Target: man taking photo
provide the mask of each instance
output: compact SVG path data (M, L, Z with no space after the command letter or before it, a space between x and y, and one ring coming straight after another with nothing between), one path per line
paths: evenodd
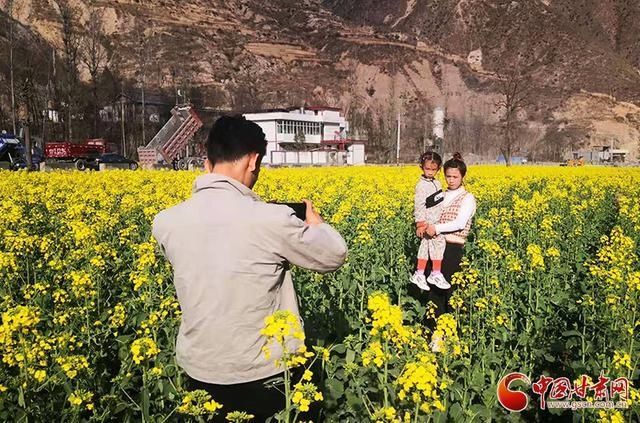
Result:
M214 400L223 404L222 415L237 410L254 414L258 423L284 408L284 397L278 390L265 387L264 383L281 375L284 369L275 366L276 355L267 360L261 351L267 340L260 332L266 317L279 310L289 310L299 317L297 299L289 269L289 263L318 272L337 270L345 262L347 247L341 235L324 221L306 199L306 220L300 220L288 206L264 203L252 190L259 176L261 160L266 153L265 135L258 125L240 116L224 116L217 120L211 129L206 145L207 150L206 173L195 180L192 198L157 214L153 223L153 234L173 267L175 288L182 312L182 318L176 344L177 361L189 377L189 389L206 389Z

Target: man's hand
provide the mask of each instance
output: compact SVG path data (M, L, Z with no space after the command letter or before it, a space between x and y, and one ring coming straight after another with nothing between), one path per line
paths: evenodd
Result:
M316 210L315 210L311 201L303 198L302 202L306 204L306 217L305 222L309 225L315 225L320 224L324 222L322 218Z

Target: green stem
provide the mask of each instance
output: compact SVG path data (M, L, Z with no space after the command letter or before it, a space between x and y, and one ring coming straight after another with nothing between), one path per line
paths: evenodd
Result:
M289 368L285 366L284 376L285 390L285 410L284 423L290 423L291 400L290 377L290 372Z
M631 338L629 350L629 356L633 358L633 354L634 340L635 338L632 334ZM631 323L633 328L632 331L635 331L635 323L637 307L634 307ZM627 375L627 379L631 379L633 372L634 369L629 369Z
M384 351L385 355L384 360L384 364L383 385L384 403L384 407L387 408L388 406L388 392L387 388L388 380L388 359L387 361L388 353L388 340L385 339L384 346Z

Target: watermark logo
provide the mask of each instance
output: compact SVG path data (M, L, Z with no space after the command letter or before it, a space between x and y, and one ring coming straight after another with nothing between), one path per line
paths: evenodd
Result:
M508 410L514 412L520 412L527 408L529 401L528 395L521 391L510 389L510 384L514 381L519 380L523 381L528 385L532 384L526 375L516 372L514 372L507 375L501 379L498 385L497 392L498 399L501 405Z
M539 396L539 405L541 409L561 408L574 410L585 408L628 408L629 380L623 377L613 379L601 374L595 382L585 374L572 383L568 378L564 377L553 378L543 375L533 384L526 375L516 372L512 372L503 377L499 382L497 388L497 396L500 403L507 410L514 412L520 412L527 408L529 401L529 395L522 391L511 389L511 383L518 380L530 385L533 394Z

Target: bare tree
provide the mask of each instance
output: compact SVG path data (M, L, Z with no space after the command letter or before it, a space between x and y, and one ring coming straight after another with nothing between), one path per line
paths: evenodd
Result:
M60 13L62 24L63 58L63 64L66 75L64 91L66 99L66 105L67 119L66 126L68 139L72 141L72 120L75 107L78 81L78 65L79 59L80 37L77 28L77 12L71 4L66 0L56 0Z
M505 160L507 166L510 166L512 155L517 145L520 125L519 118L519 112L523 110L530 102L529 98L533 87L531 77L531 71L517 66L498 74L498 91L502 97L496 104L497 110L500 115L499 127L501 131L502 138L499 149Z
M570 124L566 122L555 122L547 127L544 135L532 153L534 154L533 160L539 160L562 161L565 153L569 151L573 151L584 147L589 137L590 128L588 127L575 124Z
M32 145L30 136L32 127L38 128L41 117L41 106L43 102L43 83L45 80L45 68L42 64L42 58L45 57L45 47L33 41L28 50L20 52L21 61L21 66L17 67L16 88L16 99L18 120L23 132L25 147L25 159L28 169L31 169L32 161L31 159Z
M9 36L10 76L11 109L12 128L15 135L16 131L16 113L15 94L14 71L14 57L13 59L15 43L14 31L13 8L14 0L9 0L7 5L9 18Z
M239 112L241 111L254 110L261 108L264 104L261 93L259 88L260 84L258 72L253 69L251 65L247 64L245 66L241 66L240 70L234 74L230 83L230 92L232 109Z
M98 88L99 78L106 66L108 66L110 59L110 52L105 46L106 40L104 34L102 20L103 14L101 10L93 9L90 14L86 27L86 34L82 37L80 47L80 59L87 69L91 78L93 111L93 134L97 137L98 129Z
M141 133L142 139L140 143L135 143L142 145L146 144L146 103L145 92L147 80L147 74L151 59L151 47L150 38L153 33L153 28L148 27L146 22L137 17L135 26L137 29L135 33L135 41L136 69L135 73L138 86L140 90L141 110L140 115Z
M426 97L418 93L417 95L403 95L402 97L405 111L404 118L406 122L404 126L402 140L405 150L404 159L413 161L431 145L432 115L432 109Z

